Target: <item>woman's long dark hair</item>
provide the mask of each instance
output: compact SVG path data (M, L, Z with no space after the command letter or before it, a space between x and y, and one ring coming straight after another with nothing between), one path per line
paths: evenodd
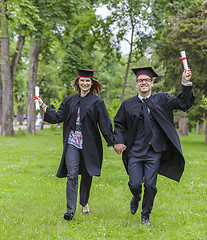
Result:
M91 79L93 84L92 85L90 91L91 92L96 95L98 95L103 91L103 87L101 83L98 81L92 78ZM78 84L80 77L77 78L73 80L72 79L71 85L75 91L80 93L80 88Z

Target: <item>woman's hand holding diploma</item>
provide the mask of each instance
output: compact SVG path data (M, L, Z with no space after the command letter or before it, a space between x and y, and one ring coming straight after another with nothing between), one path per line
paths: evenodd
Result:
M42 108L45 113L47 109L46 103L45 105L44 103L40 97L39 96L39 87L36 86L35 89L35 94L34 99L36 106L36 110L40 110L40 106Z

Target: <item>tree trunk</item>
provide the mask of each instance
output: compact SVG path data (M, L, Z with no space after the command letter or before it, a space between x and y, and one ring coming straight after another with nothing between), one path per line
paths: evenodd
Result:
M124 94L127 82L128 74L130 65L132 52L133 42L134 30L134 26L132 26L132 31L130 45L130 50L128 58L127 66L125 74L124 82L121 95L120 102L121 103L123 102Z
M39 55L41 50L41 39L34 41L30 54L30 60L29 77L28 96L28 102L27 121L27 132L30 133L35 134L35 129L36 113L34 101L35 87L37 83L37 75L39 59Z
M179 135L182 136L188 136L188 132L187 121L187 117L186 119L185 114L182 110L181 112L181 116L178 121L179 129Z
M14 134L13 125L13 85L10 68L9 51L9 39L7 22L6 15L6 9L5 4L3 0L0 0L0 11L2 16L1 17L0 28L2 36L1 37L1 66L2 88L2 120L1 133L4 137L5 135L10 136Z
M204 121L203 124L203 133L206 134L207 132L207 122Z
M19 125L23 125L23 111L22 107L19 107L18 105L17 110L17 120L19 123Z
M23 47L25 39L25 37L23 36L19 36L16 48L16 50L13 56L11 64L11 73L12 81L14 81L14 79L17 67L18 64L20 59Z
M204 121L203 124L203 131L205 135L205 144L207 144L207 122Z
M207 144L207 133L206 131L205 138L205 144Z
M200 123L201 122L197 121L196 130L197 134L200 135Z
M0 127L2 123L2 90L1 81L0 83ZM1 131L1 130L0 129L0 131Z
M20 98L20 102L17 95L16 93L15 95L15 99L17 106L17 120L21 126L23 123L23 105L21 105L18 103L21 102L21 98Z
M17 44L16 46L16 50L13 56L11 64L11 73L12 81L14 82L16 70L20 59L21 55L25 40L25 37L20 35L18 38ZM17 120L21 126L23 123L23 112L22 108L19 104L18 96L16 95L15 94L15 98L17 105Z

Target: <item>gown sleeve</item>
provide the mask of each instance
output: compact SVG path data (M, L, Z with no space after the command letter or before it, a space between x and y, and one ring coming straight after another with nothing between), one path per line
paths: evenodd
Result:
M44 116L44 121L45 121L49 123L54 124L63 122L65 109L65 106L67 98L65 98L63 102L61 104L57 112L53 109L51 108L47 108L47 110Z
M104 103L104 101L100 101L98 105L98 122L100 130L104 138L107 143L107 146L113 146L114 142L114 138L113 133L111 121L109 116L108 112Z
M185 112L186 111L192 106L195 98L193 95L192 90L192 86L186 86L182 85L182 92L177 95L178 96L172 97L171 97L166 93L167 100L167 104L169 108L169 109L173 110L175 109L179 109Z
M115 144L117 144L121 143L126 144L126 139L127 128L126 117L126 113L124 105L124 102L123 102L120 107L114 119L114 132Z

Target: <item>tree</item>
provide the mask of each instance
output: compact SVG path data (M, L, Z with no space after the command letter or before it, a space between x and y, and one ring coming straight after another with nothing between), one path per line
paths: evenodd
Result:
M148 34L147 26L148 28L147 19L149 14L148 9L149 1L145 1L135 0L131 1L127 0L115 0L111 1L102 1L105 5L106 3L108 8L111 12L111 16L107 17L107 21L112 25L110 26L114 25L114 30L116 33L114 37L115 46L116 44L118 51L120 48L120 43L123 39L128 42L130 46L125 74L120 101L121 103L123 100L125 91L127 83L128 75L131 62L132 58L132 52L134 49L134 55L139 58L143 53L143 49L147 50L146 49L147 44L149 39ZM130 34L130 40L126 39L126 34Z
M185 112L181 111L181 116L180 116L178 121L179 131L179 135L182 136L187 136L188 134L187 119L185 116L186 114Z
M53 99L58 99L59 97L59 93L64 86L61 78L60 77L60 68L62 61L65 52L60 41L56 40L52 46L51 45L49 50L50 54L49 58L46 59L42 57L42 54L40 54L40 63L38 68L37 85L39 86L40 90L40 95L46 104L50 104L52 98Z
M74 24L71 28L66 34L62 36L62 47L64 51L62 62L60 69L59 76L62 82L67 85L68 89L68 94L72 92L72 89L68 83L72 80L77 73L77 69L83 68L93 68L95 64L94 51L95 53L95 44L97 44L99 40L99 34L97 30L97 25L98 25L95 13L93 9L89 5L86 7L75 16L74 15L73 24Z
M1 133L3 136L8 135L12 135L14 134L13 125L13 86L11 73L10 69L9 50L9 37L8 24L8 20L6 14L6 6L4 1L0 0L0 6L1 20L0 24L1 36L1 67L2 89L2 122Z
M18 64L19 63L23 48L25 40L25 36L23 36L19 35L17 43L15 53L14 51L13 57L11 63L11 74L13 85L14 83L14 81L17 68ZM17 113L18 119L20 122L20 124L22 124L23 118L24 117L20 117L21 111L22 110L19 106L19 104L17 108L18 112ZM15 96L16 101L18 101L17 95L15 93L14 97Z
M1 135L14 135L13 124L13 83L16 71L20 58L22 50L24 43L24 34L26 34L25 28L27 31L27 24L30 29L32 25L27 16L34 13L32 6L30 6L30 2L26 0L22 2L17 2L9 1L0 1L1 15L1 61L2 59L1 65L2 87L2 110L1 114L2 116L2 120ZM14 52L12 60L10 62L10 42L12 34L19 36L17 43L16 49ZM33 17L36 15L34 14Z
M75 27L74 20L75 16L77 16L80 11L85 11L83 10L89 6L83 0L75 1L69 1L39 0L33 0L34 5L39 9L39 16L42 21L35 24L35 25L38 30L37 32L34 32L33 38L35 39L30 55L30 73L28 93L28 109L27 128L27 132L34 134L35 132L35 112L33 99L34 97L34 87L37 82L37 74L39 59L39 54L41 53L43 59L47 59L49 56L49 49L56 38L61 40L64 35L71 31L71 26Z
M30 62L29 75L28 94L28 101L27 120L27 132L30 133L35 134L35 127L36 115L34 101L34 91L35 87L37 84L37 75L39 60L39 56L41 49L41 38L36 40L35 40L32 46L32 48L30 52Z
M2 119L2 77L0 77L0 133L1 135L1 131ZM1 61L0 59L0 63L1 65Z
M167 90L170 86L174 86L177 91L180 87L180 83L176 80L180 77L180 72L184 69L179 58L181 49L186 51L188 60L192 70L194 83L195 87L199 89L206 89L206 80L205 82L206 71L203 67L203 62L205 62L207 51L206 52L207 47L206 24L206 13L202 5L202 1L196 1L189 8L188 12L187 12L181 16L172 16L168 17L165 21L166 25L160 36L160 40L157 43L156 51L160 58L166 71L164 77L166 81L163 90Z
M201 106L204 110L205 111L203 121L204 128L203 126L205 137L205 144L207 144L207 126L206 128L207 124L207 96L206 98L203 94L202 98L202 102Z
M164 75L165 84L163 90L169 89L173 86L177 93L180 86L180 81L177 80L180 79L180 74L183 70L183 67L179 59L180 53L181 50L185 50L187 54L188 60L191 67L192 72L193 76L193 81L195 92L206 95L207 93L207 86L206 79L207 69L203 68L203 64L206 60L207 54L207 41L206 16L207 12L205 10L206 7L201 3L204 1L196 1L190 6L188 11L181 16L176 15L175 17L171 16L167 18L166 22L168 23L162 33L160 39L157 44L157 52L166 70L165 77ZM199 98L198 94L195 95Z
M155 1L151 1L151 11L149 17L149 26L153 28L152 33L153 41L159 40L160 36L165 28L168 24L168 22L171 18L172 17L179 17L186 13L187 12L189 7L192 3L197 2L194 0L153 0Z

